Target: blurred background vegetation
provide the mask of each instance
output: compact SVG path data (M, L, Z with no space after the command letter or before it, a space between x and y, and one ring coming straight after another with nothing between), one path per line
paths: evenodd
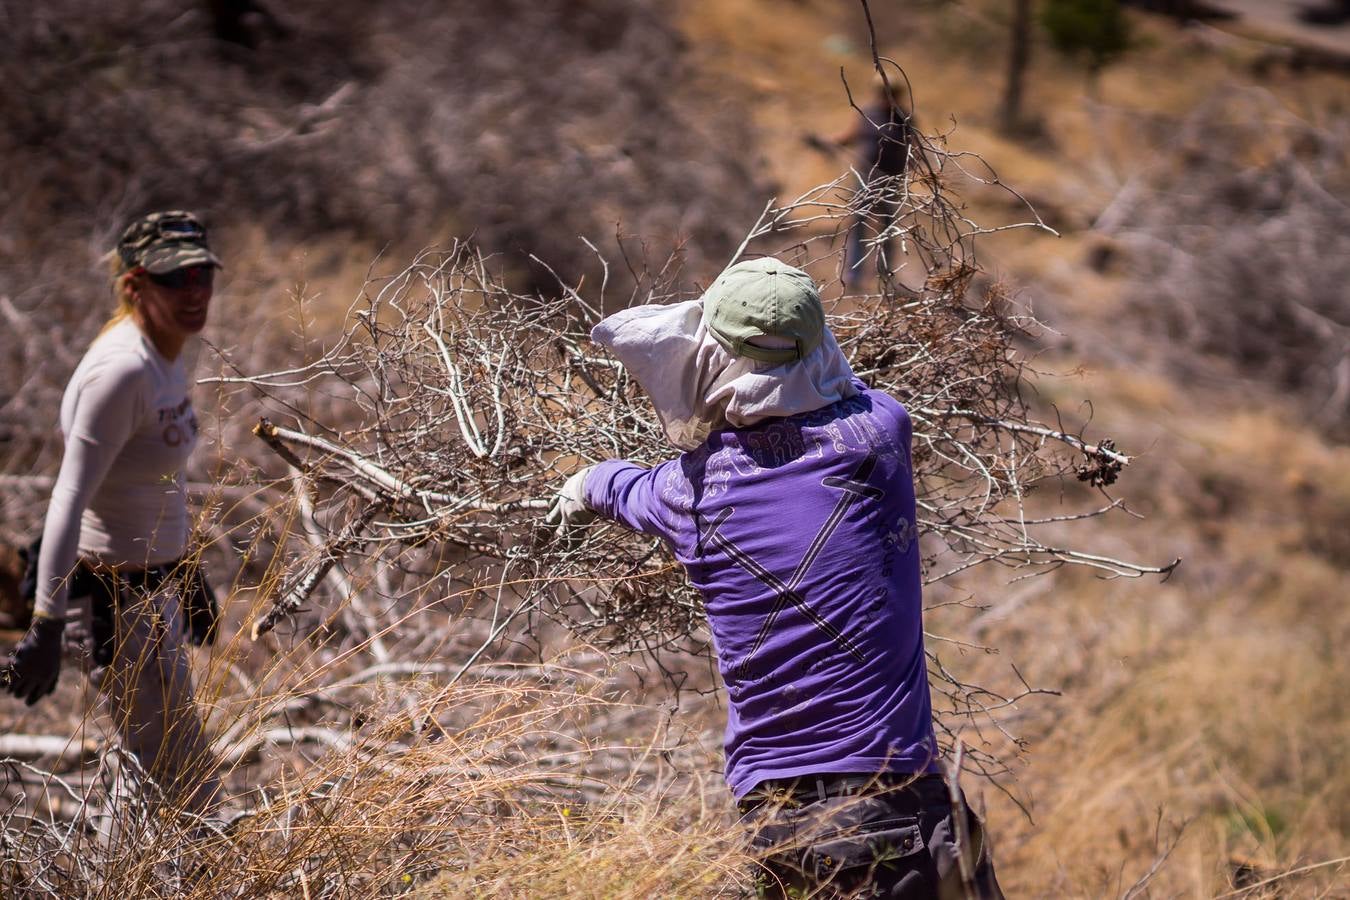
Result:
M1063 693L1027 699L1014 714L1025 743L1005 791L968 784L987 812L1008 896L1123 896L1172 896L1343 896L1350 832L1350 350L1350 28L1331 4L1077 0L920 0L871 4L879 51L905 68L920 129L984 158L1060 235L1018 230L984 239L981 278L1001 283L1050 327L1024 346L1045 374L1032 387L1037 406L1074 428L1088 421L1138 457L1121 482L1136 519L1098 528L1091 543L1110 555L1186 560L1166 583L1102 579L1066 572L996 589L971 639L1003 651L966 660L973 672L1005 679L1010 657L1030 683ZM226 263L207 340L261 367L311 357L334 335L371 269L459 236L474 243L513 286L549 294L563 281L631 290L645 261L660 265L673 249L691 279L706 283L730 257L770 196L791 197L837 176L852 160L813 141L854 121L844 88L868 83L871 52L862 6L830 0L571 0L555 3L320 2L0 2L0 460L7 475L53 475L60 456L54 426L61 387L112 303L99 260L126 219L157 206L204 212ZM224 403L195 464L203 481L238 452L225 423L240 409ZM43 505L6 486L0 537L15 544L36 527ZM722 710L696 701L676 715L697 745L715 752ZM967 194L969 216L987 227L1025 217L1005 193ZM62 712L3 701L7 731L59 731Z

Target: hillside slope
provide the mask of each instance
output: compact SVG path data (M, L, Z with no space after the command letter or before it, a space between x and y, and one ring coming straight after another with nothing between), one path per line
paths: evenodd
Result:
M1125 190L1185 164L1189 132L1205 151L1191 189L1235 159L1265 180L1299 159L1296 141L1327 134L1322 186L1346 203L1344 76L1269 67L1259 46L1216 44L1167 20L1134 15L1136 46L1094 84L1038 42L1027 86L1028 108L1039 124L1027 137L1008 139L996 129L1008 25L996 3L962 3L891 15L875 5L881 53L902 65L914 89L916 115L924 129L950 131L950 146L976 152L1035 204L1060 237L1018 231L984 240L983 263L1054 329L1029 348L1049 375L1035 385L1041 402L1071 423L1087 421L1137 457L1114 490L1145 518L1098 529L1093 542L1103 553L1185 561L1166 584L1064 577L1038 584L983 588L995 600L980 641L999 648L1033 684L1062 688L1063 697L1026 700L1016 730L1030 742L1012 793L1027 814L998 792L984 788L1009 896L1106 896L1123 894L1166 855L1148 890L1158 896L1210 896L1275 878L1246 896L1289 889L1307 897L1344 878L1349 839L1350 664L1339 649L1350 636L1350 549L1343 537L1350 512L1350 450L1308 413L1310 397L1220 352L1198 352L1158 326L1161 310L1144 278L1152 248L1123 240L1102 221ZM837 132L850 118L839 69L855 87L868 84L868 37L857 10L845 4L721 1L694 4L685 19L709 66L725 72L751 100L784 191L821 181L838 163L809 149L802 134ZM1350 354L1345 330L1321 343L1282 350L1288 366L1313 366L1323 345L1334 363ZM1001 224L1016 214L991 191L971 191L971 216L983 225ZM1201 316L1243 315L1246 294L1226 295L1188 295ZM1350 254L1350 232L1333 226L1318 259L1335 268ZM1214 219L1209 241L1247 240L1238 218ZM1285 267L1263 274L1272 293L1296 291L1296 274ZM1217 96L1235 96L1225 119L1201 118ZM1263 144L1252 144L1230 125L1251 117ZM1278 880L1279 873L1327 862L1298 880Z

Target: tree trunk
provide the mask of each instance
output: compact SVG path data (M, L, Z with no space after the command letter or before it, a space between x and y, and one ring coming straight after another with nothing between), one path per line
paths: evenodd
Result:
M1030 59L1031 23L1031 0L1014 0L1014 14L1011 31L1009 62L1002 107L1001 124L1004 132L1012 132L1018 129L1022 118L1021 109L1025 76Z
M212 19L213 32L217 40L257 50L260 34L276 39L286 39L291 31L266 7L257 0L205 0Z

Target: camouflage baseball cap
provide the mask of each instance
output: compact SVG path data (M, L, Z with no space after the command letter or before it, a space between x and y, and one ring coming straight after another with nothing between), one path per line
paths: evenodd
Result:
M149 214L135 220L125 228L119 239L117 247L120 258L127 269L140 267L153 274L163 274L180 268L203 265L222 267L221 261L209 250L206 229L192 213L181 211L163 211Z
M704 318L713 337L731 354L761 361L781 364L804 358L819 346L825 329L824 311L816 287L808 273L769 257L738 262L721 273L703 296ZM764 346L770 343L783 346ZM754 340L767 339L758 344Z

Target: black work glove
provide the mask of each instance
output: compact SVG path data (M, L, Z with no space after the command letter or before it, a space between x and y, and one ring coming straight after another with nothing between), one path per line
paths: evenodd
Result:
M31 607L35 604L37 584L38 560L43 536L40 535L27 546L19 549L19 555L24 564L24 571L19 588L19 597Z
M65 620L38 615L34 617L30 628L12 652L8 663L0 672L0 680L7 691L32 706L41 698L53 692L58 681L62 657L62 637L65 626Z
M219 607L213 590L208 583L201 566L194 566L184 582L181 596L187 635L194 646L213 645L216 639L219 616Z

